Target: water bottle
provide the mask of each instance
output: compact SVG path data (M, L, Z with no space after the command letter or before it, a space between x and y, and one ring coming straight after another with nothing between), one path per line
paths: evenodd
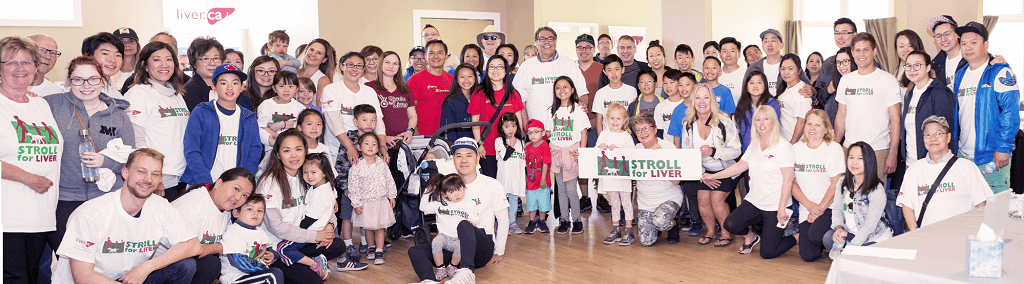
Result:
M845 245L845 239L844 239L840 242L834 242L832 248L829 253L829 258L834 260L835 259L841 254L841 252Z
M982 173L985 174L990 174L998 170L998 169L995 163L994 162L990 162L982 166Z
M92 144L89 139L89 133L88 129L81 129L80 132L80 142L79 151L80 155L86 152L96 152ZM97 181L99 177L98 168L87 167L85 163L82 163L81 167L82 167L83 180L88 183L93 183Z

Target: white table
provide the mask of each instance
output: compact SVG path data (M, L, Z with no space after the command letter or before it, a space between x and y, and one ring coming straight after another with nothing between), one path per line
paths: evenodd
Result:
M973 278L968 276L966 267L967 247L966 235L976 234L984 217L984 208L980 208L873 245L884 248L917 249L916 260L902 260L860 256L844 255L833 261L825 283L1024 283L1024 221L1013 219L1008 220L1004 239L1012 240L1004 244L1002 278Z

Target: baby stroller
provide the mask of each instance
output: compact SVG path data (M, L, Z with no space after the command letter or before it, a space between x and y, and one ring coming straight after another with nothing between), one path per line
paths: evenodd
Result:
M419 202L428 180L439 172L434 160L424 161L427 153L435 155L433 159L450 160L451 142L441 138L441 134L451 129L466 128L477 126L488 126L489 122L468 122L445 125L432 135L415 136L409 144L400 143L401 154L397 156L399 169L404 175L404 181L400 181L395 209L396 224L387 229L387 235L390 239L394 240L411 235L415 236L415 243L419 244L429 242L430 225L434 223L433 216L427 217L419 210Z

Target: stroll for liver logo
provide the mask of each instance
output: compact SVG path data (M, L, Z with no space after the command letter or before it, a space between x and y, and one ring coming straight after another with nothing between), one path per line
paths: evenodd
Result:
M570 141L572 138L572 134L574 122L571 118L567 117L561 117L555 116L553 119L554 126L553 124L552 138L553 138L559 141Z
M161 118L181 116L189 116L190 112L187 108L182 108L168 107L158 106L158 112Z
M108 237L103 246L102 253L106 254L121 253L136 253L151 252L155 251L157 244L157 240L147 240L136 242L126 241L122 240L118 241L113 241Z
M60 143L58 132L53 126L48 125L44 122L27 122L23 120L18 116L13 116L14 120L11 123L18 138L18 144L29 144L27 145L18 145L18 160L28 162L57 162L58 145L55 145Z
M622 176L626 177L630 176L629 161L623 155L619 158L609 158L603 150L601 155L598 159L598 176Z
M290 120L296 117L295 116L294 114L284 113L275 112L272 116L272 122L280 122Z

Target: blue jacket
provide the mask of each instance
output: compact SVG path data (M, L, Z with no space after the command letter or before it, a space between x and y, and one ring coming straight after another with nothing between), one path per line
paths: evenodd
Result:
M190 115L183 140L185 160L187 164L180 181L189 184L212 183L216 180L210 174L216 155L220 130L219 119L216 101L209 101L198 104ZM263 152L263 146L260 140L256 114L240 106L236 111L241 111L237 159L236 166L244 168L256 174Z
M912 161L926 157L928 152L925 147L922 126L923 121L933 115L944 117L947 121L952 123L950 131L952 134L952 138L949 144L950 149L958 149L957 146L959 139L958 114L956 106L957 102L956 96L950 91L943 80L935 78L927 88L919 94L915 92L917 90L908 88L905 100L906 104L903 104L902 117L905 122L910 107L909 102L911 102L914 96L920 96L916 109L915 116L915 125L916 137L907 137L907 131L905 124L901 123L902 127L901 136L900 153L903 157L905 161ZM917 153L908 153L913 155L911 158L906 155L907 143L916 143L917 147Z
M976 139L974 154L974 162L979 165L991 162L994 152L1009 153L1014 149L1014 140L1020 124L1020 108L1018 104L1020 96L1019 90L1016 86L1016 78L1011 71L1010 76L996 78L1004 68L1009 68L1009 65L1000 63L987 66L980 80L976 95L974 120L975 124ZM965 65L956 71L954 90L959 90L964 75L969 65ZM1015 88L1005 92L996 92L992 86L998 82Z

